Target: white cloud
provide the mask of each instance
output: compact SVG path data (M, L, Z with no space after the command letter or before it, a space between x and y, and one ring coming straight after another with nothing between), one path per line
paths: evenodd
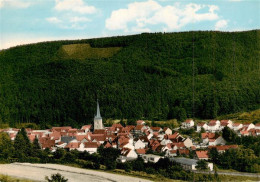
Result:
M0 7L1 9L4 5L4 0L0 0Z
M212 5L203 5L191 3L181 7L180 3L175 3L174 5L162 6L157 2L153 0L149 0L144 2L136 2L128 4L127 9L119 9L112 12L110 17L106 21L106 28L109 30L122 30L126 32L130 30L148 30L149 26L153 26L161 24L165 26L164 30L174 30L179 29L184 26L190 23L194 23L204 21L210 21L217 20L219 17L216 11L219 9L218 6ZM200 10L204 11L204 13L199 13Z
M80 17L74 16L76 17L72 17L68 20L72 23L85 22L90 22L91 20L85 17Z
M66 29L70 29L81 30L87 27L86 22L90 22L91 20L85 17L80 17L74 16L76 17L69 17L65 16L62 18L52 17L46 18L46 21L50 22L48 23L56 24L59 28Z
M48 36L44 36L28 34L8 34L10 35L3 36L1 39L0 50L5 49L16 46L21 45L23 45L33 43L48 41L65 40L71 40L93 38L93 37L88 36L84 35L80 35L62 36L54 36L56 37Z
M230 0L228 1L235 2L239 2L243 0Z
M219 30L223 29L227 27L228 21L226 20L219 20L215 25L215 30Z
M89 6L86 4L85 4L83 0L55 0L56 3L55 8L56 10L61 11L71 11L83 14L92 14L96 12L97 11L95 7L93 6Z
M32 6L32 1L26 0L0 0L0 8L6 7L17 8L28 8L31 4Z
M57 24L62 22L59 18L55 17L50 17L45 19L47 20L47 21L54 24Z

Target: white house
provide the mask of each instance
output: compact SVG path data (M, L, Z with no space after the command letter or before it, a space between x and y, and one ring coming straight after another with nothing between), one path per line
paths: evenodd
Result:
M174 158L176 157L172 158L170 158L171 161L175 161L175 162L180 164L183 168L183 169L188 170L197 170L196 168L198 160L194 159L192 159L181 157ZM208 167L210 171L213 171L213 163L207 163Z
M96 153L97 151L97 149L99 145L97 142L85 142L87 143L82 143L80 144L78 149L76 150L82 151L86 151L90 153L91 154Z
M142 157L143 158L145 163L150 162L154 163L158 162L160 158L163 158L161 156L150 154L146 154L142 155Z
M166 135L172 135L172 130L170 128L166 127L163 129L163 130Z
M243 126L244 128L245 126L247 131L251 129L254 129L255 127L256 126L252 123L244 123Z
M224 127L228 127L232 129L233 122L230 120L222 120L220 121L220 125L221 131Z
M135 151L135 150L127 148L123 148L121 151L121 155L127 158L136 159L138 156L136 152Z
M202 122L200 123L198 123L197 126L197 132L200 132L203 127L205 129L203 130L208 130L208 125L206 123Z
M214 132L222 130L221 129L220 125L220 121L218 120L211 120L208 124L208 129L207 130L211 132Z
M189 147L193 146L192 140L190 138L186 138L183 142L186 148L191 148Z
M186 121L182 123L182 128L190 128L194 126L194 121L191 119L187 119Z
M139 139L134 143L134 149L144 149L146 145L145 144L144 142Z
M244 126L240 123L233 123L232 128L233 130L237 131L243 127Z
M217 137L219 138L215 138L209 139L209 143L208 144L209 146L224 145L226 144L226 141L224 140L222 136Z
M258 124L255 124L255 129L259 130L260 128L260 123L256 123Z

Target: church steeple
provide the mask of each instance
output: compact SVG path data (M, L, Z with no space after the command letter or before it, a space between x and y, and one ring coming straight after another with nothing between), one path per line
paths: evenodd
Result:
M99 103L97 99L97 113L94 118L94 130L100 129L104 129L104 124L103 126L102 118L100 112Z
M97 101L97 113L95 117L96 118L101 118L100 110L99 105L98 99Z

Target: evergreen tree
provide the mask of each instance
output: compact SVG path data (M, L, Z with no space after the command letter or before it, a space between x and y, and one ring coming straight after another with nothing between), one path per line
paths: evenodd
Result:
M8 134L3 132L1 132L0 135L0 160L3 159L9 159L7 158L12 157L13 153L14 153L14 149L13 144Z
M18 159L23 160L30 156L31 156L32 152L32 149L31 144L28 137L26 132L24 128L22 128L17 134L15 139L14 142L15 155Z

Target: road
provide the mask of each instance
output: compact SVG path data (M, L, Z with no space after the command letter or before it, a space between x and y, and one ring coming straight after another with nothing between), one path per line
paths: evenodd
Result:
M237 172L224 172L218 171L218 174L221 175L226 175L235 176L239 176L254 177L258 177L260 180L260 174L254 173ZM201 171L193 171L196 173L209 174L209 172ZM210 173L213 174L214 174L214 170L213 172Z
M13 163L11 164L0 164L0 173L6 175L15 177L19 178L28 179L36 181L45 181L45 176L49 176L50 178L51 174L54 174L59 173L63 176L68 179L68 182L124 182L149 182L149 180L138 178L120 175L91 170L84 169L54 164L41 164L19 163Z

